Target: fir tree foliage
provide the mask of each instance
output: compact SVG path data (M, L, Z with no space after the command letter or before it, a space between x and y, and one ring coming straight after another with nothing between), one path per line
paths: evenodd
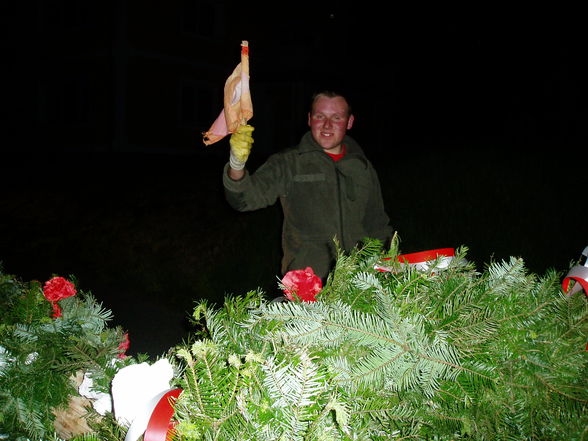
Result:
M0 309L2 313L0 324L0 434L8 436L12 439L57 439L53 424L55 417L52 410L66 407L70 396L78 395L71 378L79 371L90 373L94 381L94 391L108 392L112 376L122 366L133 362L132 357L124 360L116 357L121 353L118 348L124 333L120 328L108 328L107 323L112 317L111 312L103 308L89 292L79 292L74 296L62 299L59 303L63 314L57 318L52 318L52 307L43 295L41 284L36 281L24 282L11 275L0 273Z
M347 255L340 253L336 266L315 303L291 302L266 302L262 292L252 291L241 297L228 297L223 307L215 310L202 303L195 309L195 319L204 324L202 338L176 350L185 367L179 383L185 388L176 406L178 440L329 440L376 439L497 440L588 440L588 353L585 349L588 333L588 306L584 295L567 296L560 289L561 274L549 270L543 277L527 272L522 258L490 263L480 272L466 260L467 248L460 248L447 269L435 272L423 272L397 262L398 241L387 251L376 241L367 241L365 246ZM382 261L392 268L390 272L376 271L373 266Z

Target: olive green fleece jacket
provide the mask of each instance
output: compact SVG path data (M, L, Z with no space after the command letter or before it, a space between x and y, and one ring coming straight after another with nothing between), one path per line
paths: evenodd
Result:
M280 200L284 216L282 234L282 272L309 267L320 277L325 278L331 270L336 257L334 238L345 251L349 251L357 244L367 237L387 241L392 235L392 228L384 208L379 180L374 168L357 143L349 136L345 137L346 154L340 161L334 162L314 140L310 132L303 136L299 145L270 156L267 161L252 174L246 173L240 181L234 181L228 175L228 163L225 167L223 177L226 199L233 208L240 211L251 211L269 206Z

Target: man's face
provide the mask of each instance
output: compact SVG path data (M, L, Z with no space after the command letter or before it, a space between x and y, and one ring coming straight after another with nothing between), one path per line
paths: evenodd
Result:
M347 130L352 128L354 119L353 115L348 115L348 105L344 98L340 97L328 98L330 97L320 97L314 104L312 111L308 116L308 123L310 127L312 135L315 140L325 151L336 154L341 153L341 148L342 142Z

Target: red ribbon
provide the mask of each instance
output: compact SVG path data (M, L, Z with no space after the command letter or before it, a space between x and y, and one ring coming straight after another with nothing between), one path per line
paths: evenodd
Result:
M570 283L573 279L576 282L568 294L571 295L583 289L585 294L588 296L588 267L578 265L573 267L572 267L562 282L562 288L564 292L568 291Z
M562 282L562 287L563 291L568 293L568 295L572 295L577 292L583 290L588 298L588 267L578 265L573 267L572 267ZM576 282L569 292L568 291L570 283L573 279ZM588 345L587 343L585 350L588 351Z
M452 257L456 254L454 248L440 248L442 249L437 249L419 252L401 255L397 256L397 260L398 262L411 264L420 263L437 259L441 256Z
M174 405L175 401L182 392L182 388L177 388L169 391L162 396L156 405L152 413L144 435L144 441L171 441L174 425L171 420L174 413Z
M454 248L442 248L440 249L436 249L413 253L400 255L396 259L398 262L407 264L412 265L424 263L429 261L433 261L441 257L455 257L455 252ZM388 267L380 265L376 265L375 269L381 272L390 272L393 270ZM382 260L389 260L392 258L385 258Z

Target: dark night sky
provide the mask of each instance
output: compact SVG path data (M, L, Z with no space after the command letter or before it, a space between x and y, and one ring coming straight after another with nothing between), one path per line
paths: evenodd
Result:
M401 237L403 252L414 252L434 248L468 246L472 259L481 263L513 255L523 257L535 272L553 267L562 272L588 243L585 197L588 106L585 27L576 25L582 15L574 10L531 8L517 11L495 5L431 9L426 5L400 6L393 4L384 12L380 3L339 2L334 6L292 1L278 7L249 5L227 11L226 41L248 39L251 46L251 78L255 109L288 114L293 103L284 102L274 110L256 90L256 84L278 80L305 85L307 89L326 87L339 89L351 97L357 120L353 132L379 171L390 216ZM259 283L274 285L279 254L279 209L244 216L226 207L220 187L220 170L228 155L226 141L207 151L195 140L178 155L177 148L167 153L125 152L65 152L57 145L21 146L17 137L4 139L0 161L0 258L6 271L28 280L48 278L52 274L79 276L84 287L102 299L122 324L136 336L134 350L156 353L174 344L185 330L179 323L194 298L210 296L209 291L242 293ZM16 23L5 23L10 35L3 39L7 58L23 59L19 42L27 40L26 28ZM14 101L3 102L6 131L27 125L14 118ZM286 125L284 139L297 139L306 122L304 113ZM258 255L253 256L246 238L263 225L272 239L253 245ZM275 129L258 112L252 121L261 139ZM253 169L271 152L266 146L256 146L250 164ZM23 83L3 84L5 93L18 98ZM164 288L171 279L179 301ZM38 103L25 101L16 107L34 109ZM21 75L15 63L10 68L15 80ZM141 103L149 113L150 99ZM233 69L233 61L228 61L227 72ZM157 22L149 23L156 34Z

